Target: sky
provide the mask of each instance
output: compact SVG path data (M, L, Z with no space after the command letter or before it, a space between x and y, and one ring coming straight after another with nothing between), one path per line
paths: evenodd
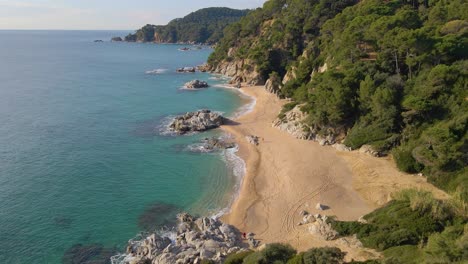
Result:
M254 8L262 6L265 0L0 0L0 29L68 29L73 30L77 29L88 30L132 30L137 29L146 24L167 24L171 19L182 17L192 12L205 7L228 7L240 9Z

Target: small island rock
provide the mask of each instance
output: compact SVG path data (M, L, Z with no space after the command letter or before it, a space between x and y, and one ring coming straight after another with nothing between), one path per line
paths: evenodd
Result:
M170 129L175 132L180 134L184 134L190 132L198 132L205 131L211 129L217 128L225 123L227 119L218 113L213 112L210 110L201 110L194 112L189 112L184 115L176 117L169 126Z
M114 42L120 42L124 40L120 37L114 37L110 40Z
M189 89L196 89L205 88L209 87L208 83L204 81L197 80L193 80L185 84L185 87Z

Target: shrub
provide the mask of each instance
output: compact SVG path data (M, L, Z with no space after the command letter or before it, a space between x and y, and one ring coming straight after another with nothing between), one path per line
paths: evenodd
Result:
M392 152L398 168L403 171L406 172L411 173L415 173L419 172L423 169L423 165L417 162L412 155L412 150L410 147L406 146L401 146L397 148Z
M304 260L304 264L337 264L342 263L345 253L340 250L339 248L325 247L323 248L317 248L311 249L304 253L303 260Z
M224 264L242 264L245 258L253 253L252 251L245 251L243 252L235 253L228 256L225 261Z
M301 253L297 255L290 259L287 263L288 264L304 264L304 262L303 257L304 253Z
M266 248L261 251L251 254L244 259L244 264L260 264L281 263L285 263L295 255L296 251L289 245L274 243L275 244L270 244L266 246Z

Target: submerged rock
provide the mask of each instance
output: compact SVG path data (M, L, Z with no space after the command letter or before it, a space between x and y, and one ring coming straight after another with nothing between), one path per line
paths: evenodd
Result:
M138 218L138 226L143 230L147 231L151 231L158 230L162 228L169 228L175 226L175 221L173 220L173 216L181 211L181 209L174 205L161 202L157 202L148 206L144 211Z
M185 87L189 89L193 89L208 88L209 86L207 82L198 80L194 80L185 84Z
M210 110L201 110L194 112L189 112L184 115L176 117L170 124L169 128L173 131L180 134L184 134L190 132L198 132L205 131L211 129L217 128L225 123L227 119L218 113L213 112Z
M65 264L93 263L111 264L111 257L116 254L117 251L115 249L107 248L100 244L93 244L89 245L75 244L65 252L62 259L62 263Z

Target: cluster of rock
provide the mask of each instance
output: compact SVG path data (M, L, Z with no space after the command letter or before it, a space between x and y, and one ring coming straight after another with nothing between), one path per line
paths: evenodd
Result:
M313 215L308 213L309 212L301 211L302 221L297 225L308 225L308 231L312 234L320 237L327 241L336 239L339 235L338 232L333 229L331 225L328 221L328 217L325 215L317 214Z
M126 264L149 263L156 264L173 264L200 263L204 260L210 260L216 263L221 263L227 255L238 252L247 250L246 245L242 243L241 234L236 228L211 218L200 218L196 219L188 214L184 213L177 216L178 224L175 241L172 241L168 238L153 234L141 241L130 243L127 248L127 256L123 262Z
M210 71L210 66L207 64L201 64L203 65L199 65L196 67L198 71L202 72L206 72Z
M297 105L291 110L285 113L285 115L281 118L277 118L273 123L273 127L275 127L290 134L296 138L305 140L309 138L309 133L306 127L303 123L307 116L301 109L302 105Z
M114 37L110 40L113 42L120 42L124 40L120 37Z
M211 137L213 138L205 138L203 142L204 144L204 149L212 151L210 150L225 149L229 149L234 148L238 145L235 142L227 141L223 139L215 137Z
M185 87L189 89L196 89L205 88L209 87L208 83L206 81L194 80L185 84Z
M189 112L181 116L175 117L173 121L169 125L170 130L180 134L184 134L190 132L198 132L205 131L211 129L217 128L225 123L226 123L227 119L222 116L221 114L213 112L210 110L199 110L201 111Z
M176 69L176 72L181 73L194 73L196 72L196 68L194 67L184 67Z
M275 120L272 125L277 128L290 134L296 138L304 140L310 140L318 142L321 146L329 145L340 151L351 151L351 149L343 144L336 142L343 138L343 136L337 137L337 133L330 129L330 133L327 135L322 135L317 132L316 129L306 125L304 121L307 117L306 113L301 110L302 105L297 105L291 110L285 113L282 117Z

